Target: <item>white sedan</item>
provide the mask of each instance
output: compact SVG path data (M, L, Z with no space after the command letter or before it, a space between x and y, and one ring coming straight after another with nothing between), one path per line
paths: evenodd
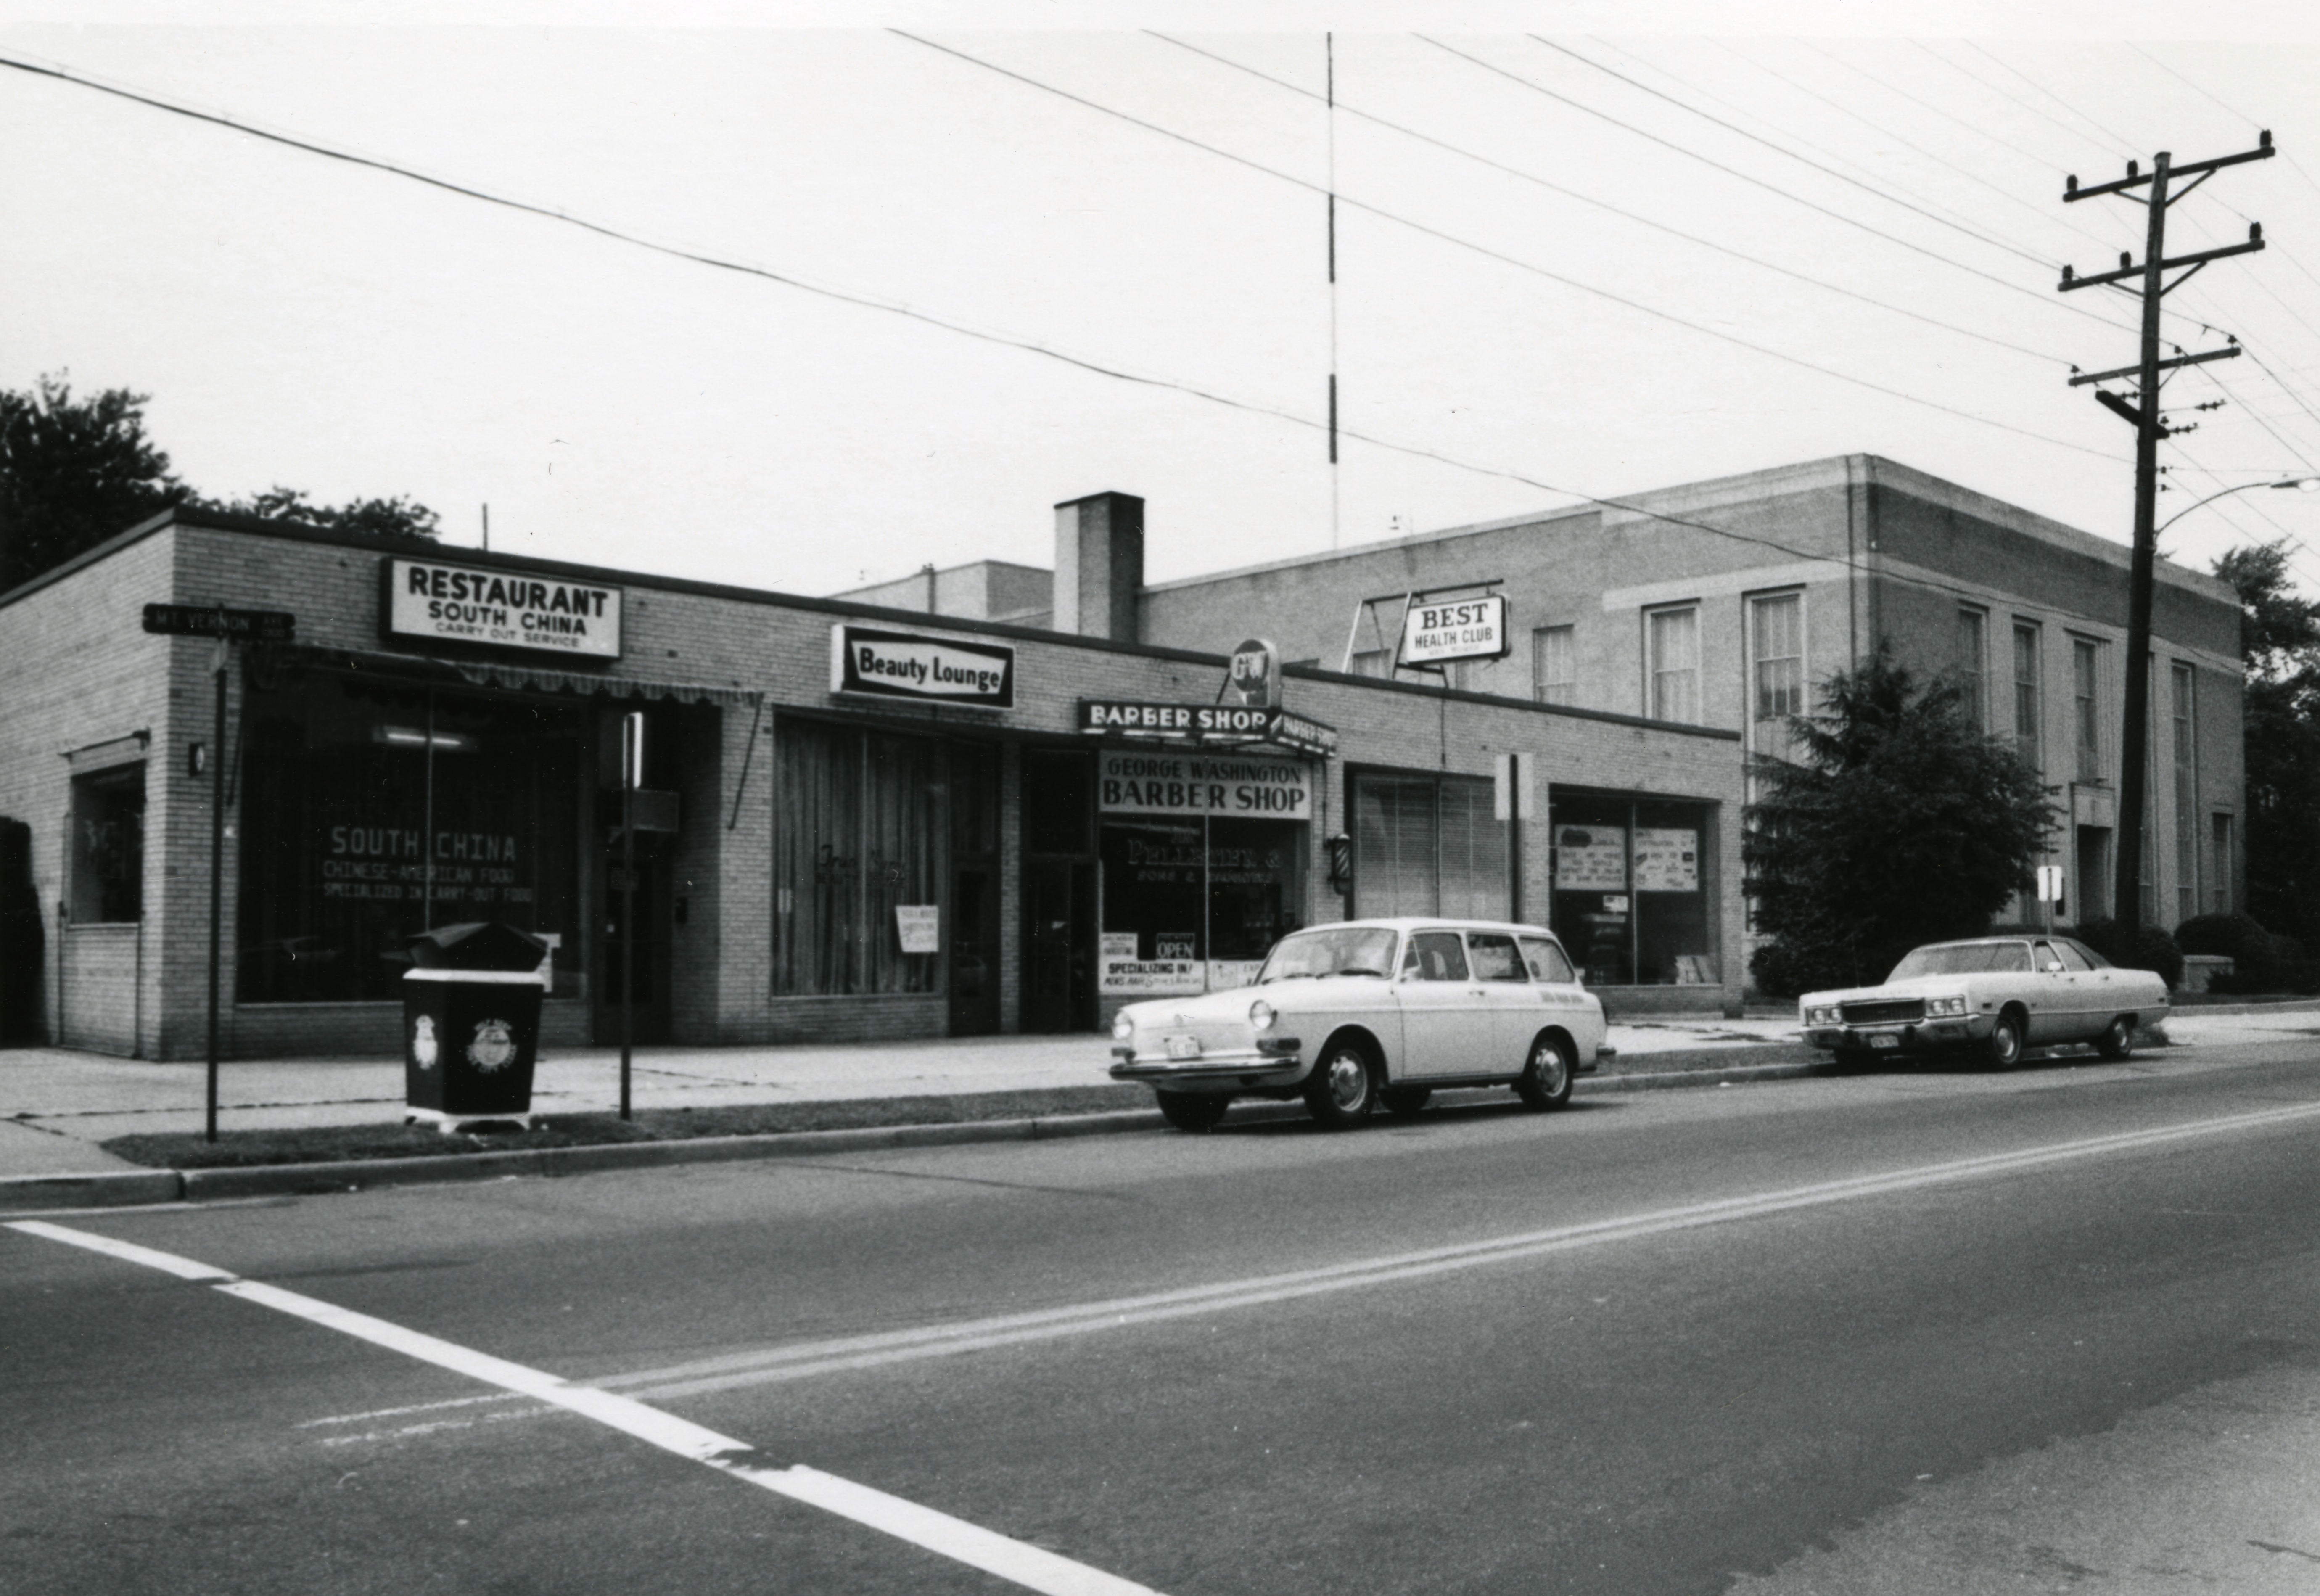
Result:
M1190 1131L1212 1129L1235 1096L1304 1099L1314 1119L1330 1129L1357 1124L1380 1102L1394 1114L1416 1114L1437 1088L1509 1084L1534 1108L1558 1108L1569 1100L1573 1077L1609 1056L1600 1002L1584 989L1560 942L1543 927L1496 922L1395 919L1341 922L1293 933L1273 947L1253 987L1128 1005L1114 1020L1112 1078L1150 1084L1169 1122Z
M1807 993L1799 1002L1799 1018L1807 1042L1831 1050L1839 1065L1857 1065L1875 1056L1974 1049L1994 1068L2010 1068L2027 1047L2090 1041L2107 1059L2124 1059L2132 1050L2137 1025L2163 1016L2170 1006L2164 981L2153 972L2117 968L2085 945L2066 936L2014 936L1927 945L1906 956L1880 986Z

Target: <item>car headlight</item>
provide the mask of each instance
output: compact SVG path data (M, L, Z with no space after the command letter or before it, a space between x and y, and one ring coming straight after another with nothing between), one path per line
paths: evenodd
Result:
M1967 999L1962 994L1931 997L1926 1000L1925 1012L1928 1018L1955 1017L1964 1016L1968 1010Z
M1827 1026L1840 1023L1839 1010L1834 1006L1813 1006L1805 1011L1805 1023L1808 1026Z
M1248 1021L1255 1031L1264 1032L1272 1029L1277 1018L1276 1011L1269 1002L1259 998L1252 1003L1248 1011Z
M1115 1016L1111 1028L1111 1035L1115 1040L1125 1042L1131 1039L1135 1031L1135 1020L1124 1011Z

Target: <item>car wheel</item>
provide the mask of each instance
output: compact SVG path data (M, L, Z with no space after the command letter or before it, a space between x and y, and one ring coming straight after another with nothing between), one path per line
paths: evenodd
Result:
M1514 1086L1523 1102L1536 1110L1557 1109L1568 1102L1572 1088L1574 1064L1570 1044L1556 1037L1542 1036L1535 1041L1526 1069Z
M1157 1105L1165 1119L1176 1129L1190 1132L1206 1132L1215 1128L1222 1120L1230 1103L1229 1095L1157 1091Z
M1432 1089L1424 1087L1388 1087L1381 1094L1381 1102L1390 1113L1400 1118L1413 1118L1421 1111L1430 1098Z
M2021 1017L2010 1010L1998 1017L1984 1048L1985 1060L1989 1068L2000 1071L2010 1070L2020 1062L2025 1048Z
M1372 1111L1376 1096L1370 1061L1364 1050L1356 1043L1342 1042L1328 1048L1305 1085L1305 1100L1311 1117L1325 1129L1347 1129L1360 1122Z
M2099 1054L2105 1059L2116 1061L2126 1059L2133 1052L2134 1027L2130 1017L2121 1016L2115 1019L2097 1040L2096 1045Z

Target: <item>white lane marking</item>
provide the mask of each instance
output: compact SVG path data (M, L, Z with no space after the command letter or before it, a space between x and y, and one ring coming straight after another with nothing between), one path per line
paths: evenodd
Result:
M229 1272L168 1253L40 1220L12 1221L10 1229L104 1254L113 1258L153 1268L189 1281L224 1282L236 1278Z
M1048 1596L1157 1596L1148 1588L861 1484L797 1465L780 1469L753 1466L744 1461L754 1450L749 1445L608 1391L583 1385L392 1323L186 1258L41 1221L16 1221L7 1228L157 1269L422 1361L570 1411L763 1489L823 1510Z
M293 1428L311 1428L334 1425L368 1422L383 1419L402 1417L416 1413L512 1401L515 1393L496 1392L486 1394L401 1406L351 1414L330 1416L302 1421Z
M918 1328L765 1348L600 1379L599 1385L665 1399L936 1357L1275 1302L1332 1292L1390 1283L1443 1273L1973 1179L1997 1177L2097 1156L2144 1150L2204 1137L2291 1124L2320 1116L2320 1104L2306 1104L1982 1156L1772 1192L1310 1269Z

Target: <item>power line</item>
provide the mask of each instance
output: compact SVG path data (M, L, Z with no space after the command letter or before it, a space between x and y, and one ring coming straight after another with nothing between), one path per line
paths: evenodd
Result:
M1832 219L2044 304L2054 304L2043 295L2007 279L1979 268L1799 195L1545 86L1527 77L1425 35L1412 35L1453 56L1553 100L1619 127L1627 131ZM2116 331L2120 325L2098 313L2079 306L2062 306Z
M2060 448L2109 459L2104 451L2042 433L1861 377L1679 315L1572 277L1339 193L1337 203L1517 269L1741 349L1880 394ZM956 49L901 30L889 30L900 36L976 67L1319 195L1324 186Z
M1327 422L1170 379L1128 371L1038 343L951 322L911 307L816 284L759 267L664 243L555 208L498 195L376 158L338 149L307 139L107 82L58 65L0 55L0 67L52 79L312 154L398 177L460 196L554 221L667 257L761 279L863 308L883 312L972 339L1037 355L1101 376L1180 394L1227 408L1323 432ZM1630 501L1587 494L1524 472L1465 459L1441 451L1342 427L1339 435L1396 454L1529 486L1558 497L1692 530L1806 560L1835 564L1853 572L1869 573L1868 562L1642 506ZM1971 598L1980 596L1971 588L1880 568L1880 578Z
M2016 68L1978 42L1968 39L1962 41L1970 48L2082 121L2112 144L2114 154L2122 159L2136 148L2132 141L2111 131ZM2049 114L2016 98L2015 103L2074 138L2083 138L2083 134L2068 127ZM1992 91L2010 99L2015 97L1991 85ZM1934 52L1920 41L1919 48Z
M1910 211L1985 244L2016 256L2044 268L2051 264L2046 258L1998 238L1947 219L1915 203L1897 196L1892 191L1856 178L1698 108L1545 38L1531 33L1534 41L1664 102L1889 203Z
M1668 235L1827 291L1950 331L2053 364L2070 365L2069 358L2049 354L2011 340L1946 321L1804 273L1597 198L1494 159L1354 106L1340 97L1335 103L1339 112ZM1154 38L1289 92L1316 99L1322 97L1303 86L1172 36L1153 32Z

